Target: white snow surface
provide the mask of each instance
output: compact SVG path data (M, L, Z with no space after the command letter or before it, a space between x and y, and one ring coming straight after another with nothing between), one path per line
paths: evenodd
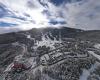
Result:
M83 71L82 75L81 75L79 80L88 80L86 79L90 76L90 72L93 72L99 65L100 67L100 63L96 62L97 63L93 64L89 70L85 69Z
M16 56L14 60L17 61L21 60L23 56L24 55L19 55L17 56Z
M8 66L7 67L4 72L8 72L12 70L10 69L12 68L14 64L12 63Z
M53 40L51 40L47 35L47 37L46 39L44 34L42 37L42 41L40 41L36 43L37 47L40 46L44 46L45 45L47 47L51 47L49 48L55 49L54 44L57 43L61 43L55 39Z
M98 49L100 49L100 44L95 44L94 47Z
M92 51L88 51L88 52L99 60L100 60L100 55L96 54Z

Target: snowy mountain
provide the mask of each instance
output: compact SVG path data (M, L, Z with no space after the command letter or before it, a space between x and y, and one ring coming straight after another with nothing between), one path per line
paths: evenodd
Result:
M94 40L95 41L89 39L93 38L93 36L89 34L97 33L94 31L86 31L78 29L64 27L60 28L51 28L47 27L49 28L34 28L30 30L26 31L15 32L11 33L4 34L0 34L0 80L100 80L100 44ZM88 40L87 35L87 33L89 38ZM98 37L100 36L95 35ZM99 42L99 37L98 40Z

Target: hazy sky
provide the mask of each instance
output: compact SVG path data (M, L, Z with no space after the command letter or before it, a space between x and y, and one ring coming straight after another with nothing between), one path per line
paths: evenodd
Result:
M60 26L59 27L63 26L88 30L100 29L100 0L0 0L0 33L10 32L12 31L25 30L30 29L35 27L39 28L40 27L47 27L49 26L56 27Z

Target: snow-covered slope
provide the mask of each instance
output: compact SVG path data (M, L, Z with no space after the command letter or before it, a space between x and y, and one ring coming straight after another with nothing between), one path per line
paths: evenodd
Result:
M65 27L62 29L51 28L37 29L33 29L28 31L24 31L15 33L4 34L0 35L0 78L2 78L5 80L48 80L96 80L94 79L99 80L100 78L100 72L99 74L100 68L100 58L99 56L100 54L99 44L94 42L84 40L76 39L76 33L78 33L78 34L83 31L75 29L73 29L65 28ZM19 65L23 64L24 67L20 67L20 69L14 65Z

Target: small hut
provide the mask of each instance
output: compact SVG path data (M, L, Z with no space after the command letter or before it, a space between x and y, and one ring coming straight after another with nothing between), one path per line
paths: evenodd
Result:
M14 61L14 65L12 66L12 70L16 72L22 72L23 70L27 70L31 68L32 65L27 61L27 62Z

